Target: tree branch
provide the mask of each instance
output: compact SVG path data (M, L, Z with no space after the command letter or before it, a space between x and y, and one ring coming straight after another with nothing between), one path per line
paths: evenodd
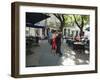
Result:
M79 28L81 28L76 19L75 15L73 15L74 17L75 22Z
M82 29L84 25L84 19L82 15L81 17L82 20L81 25Z
M55 18L58 18L58 20L62 21L62 20L59 14L53 14L57 17Z
M62 13L62 19L64 23L65 21L65 19L63 14Z

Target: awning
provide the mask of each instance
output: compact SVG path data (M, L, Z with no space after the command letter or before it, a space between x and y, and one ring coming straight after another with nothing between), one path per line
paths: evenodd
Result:
M36 25L38 26L34 25L34 24L39 22L49 17L51 17L46 15L47 14L39 13L27 12L26 13L26 26L29 27L38 28L42 28L44 26L40 26Z
M26 23L26 26L32 28L44 28L46 26L42 26L34 25L30 23Z

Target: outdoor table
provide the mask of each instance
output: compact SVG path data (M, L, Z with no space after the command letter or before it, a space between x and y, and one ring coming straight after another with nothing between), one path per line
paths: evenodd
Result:
M74 40L70 38L68 39L66 40L68 41L66 41L71 48L73 45Z
M73 42L73 49L77 50L81 49L79 50L84 50L85 43L80 41L78 42Z

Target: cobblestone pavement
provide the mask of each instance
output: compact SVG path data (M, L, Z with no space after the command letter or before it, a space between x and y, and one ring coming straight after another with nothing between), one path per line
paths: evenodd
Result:
M26 56L26 65L27 67L42 66L53 66L64 65L68 66L66 65L79 65L82 64L80 65L85 64L89 64L89 54L84 53L82 52L74 51L64 42L62 42L61 50L63 54L60 58L59 55L55 55L55 54L51 52L51 47L47 40L41 40L39 44L41 45L37 47L31 49L31 51L35 52L34 53Z

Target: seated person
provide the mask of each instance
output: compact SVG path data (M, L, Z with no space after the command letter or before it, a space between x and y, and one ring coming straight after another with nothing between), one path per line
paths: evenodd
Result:
M77 41L81 41L81 39L79 35L78 35L76 36L75 36L74 40Z

